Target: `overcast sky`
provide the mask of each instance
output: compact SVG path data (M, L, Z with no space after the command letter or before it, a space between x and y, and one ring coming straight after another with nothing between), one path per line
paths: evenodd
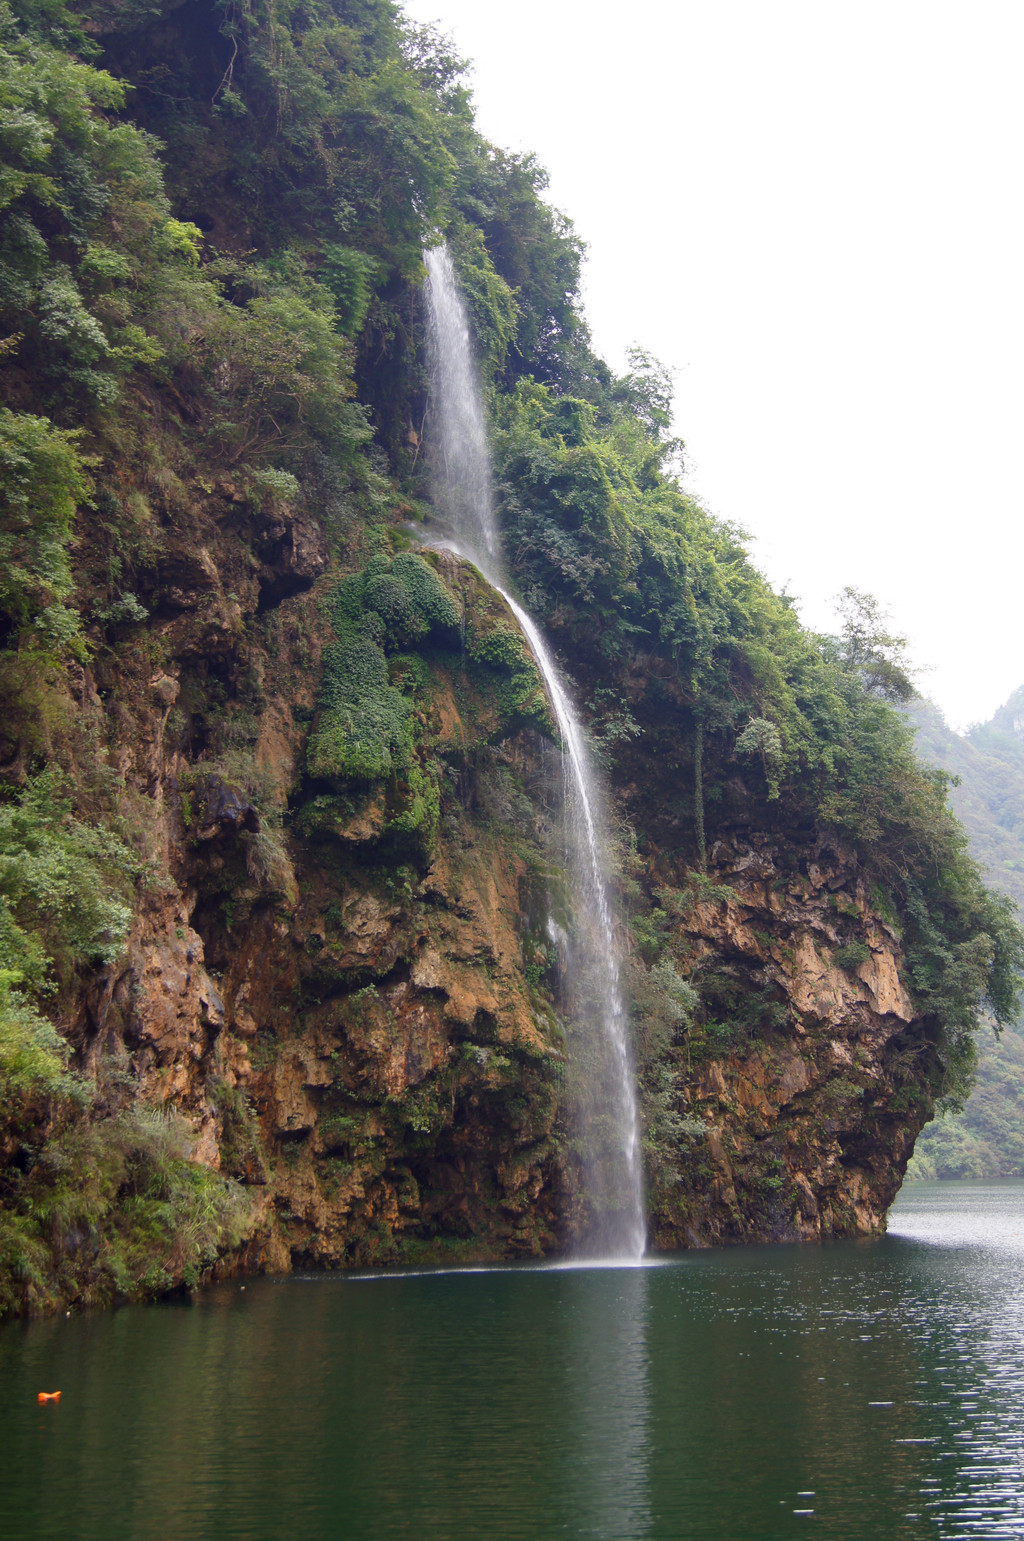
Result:
M635 341L675 370L677 427L687 444L687 485L713 513L746 527L762 570L798 597L804 620L821 629L833 625L830 598L848 582L879 596L927 672L920 683L956 727L987 717L1024 679L1024 651L1018 643L1022 512L1021 426L1024 403L1023 6L1019 0L857 0L617 0L518 0L514 6L479 0L405 0L412 19L438 22L471 61L479 127L496 144L535 152L551 173L550 200L569 214L589 248L584 296L597 350L618 370Z

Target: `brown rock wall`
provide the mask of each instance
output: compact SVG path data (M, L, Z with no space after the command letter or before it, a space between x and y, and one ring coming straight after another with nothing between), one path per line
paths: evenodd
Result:
M794 849L785 843L758 837L719 843L710 875L723 897L698 903L674 928L681 965L699 991L709 992L723 976L746 998L765 1001L765 1017L723 1041L714 1023L698 1020L688 1038L694 1070L685 1095L686 1111L706 1124L706 1134L694 1140L679 1193L653 1217L659 1246L871 1234L884 1229L886 1213L899 1188L917 1131L930 1113L929 1076L936 1068L934 1048L901 980L902 954L896 933L870 909L867 884L851 854L818 839L793 872ZM842 961L843 946L870 952L864 962Z
M100 1080L106 1064L120 1064L143 1100L179 1109L194 1129L194 1158L245 1182L256 1199L254 1228L235 1265L271 1269L543 1254L567 1243L578 1207L572 1132L565 1126L564 1037L558 1018L558 963L541 914L553 891L549 770L540 740L511 724L457 651L430 655L420 713L422 762L434 756L443 788L441 825L429 858L388 834L392 792L384 786L352 790L303 823L326 796L304 776L306 738L315 715L325 625L315 600L327 557L302 520L287 511L259 525L248 558L239 555L238 514L167 540L155 592L160 656L128 650L90 675L89 708L108 722L110 757L137 812L152 863L126 957L91 988L75 1032L83 1064ZM670 1192L651 1184L651 1241L660 1247L872 1233L881 1227L928 1105L905 1094L927 1081L929 1043L902 984L899 939L871 907L868 885L849 855L818 839L786 848L762 835L734 835L712 848L707 894L671 920L671 951L703 1001L684 1045L687 1067L675 1112L686 1120ZM448 562L444 576L467 610L485 609L488 624L515 624L477 576ZM500 799L511 777L528 806L512 816ZM847 967L835 954L855 939L868 953ZM228 485L210 494L217 507L237 508Z

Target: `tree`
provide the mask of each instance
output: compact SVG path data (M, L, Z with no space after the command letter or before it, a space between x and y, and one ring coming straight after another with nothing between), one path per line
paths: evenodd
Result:
M844 624L840 638L841 656L847 667L858 674L867 692L894 703L905 703L917 694L912 675L912 668L906 655L907 639L888 630L889 615L874 597L847 585L835 599Z

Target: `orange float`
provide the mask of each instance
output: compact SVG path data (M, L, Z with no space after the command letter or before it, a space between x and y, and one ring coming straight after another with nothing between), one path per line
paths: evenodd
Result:
M58 1390L53 1392L38 1392L38 1402L41 1404L49 1402L56 1402L60 1400L62 1391Z

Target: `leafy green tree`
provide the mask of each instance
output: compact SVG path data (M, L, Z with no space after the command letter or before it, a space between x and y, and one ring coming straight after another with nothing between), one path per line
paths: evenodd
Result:
M888 631L888 617L874 597L847 585L838 598L838 608L843 623L841 634L841 656L846 667L857 673L868 692L895 703L905 703L916 694L910 665L906 656L907 639Z

